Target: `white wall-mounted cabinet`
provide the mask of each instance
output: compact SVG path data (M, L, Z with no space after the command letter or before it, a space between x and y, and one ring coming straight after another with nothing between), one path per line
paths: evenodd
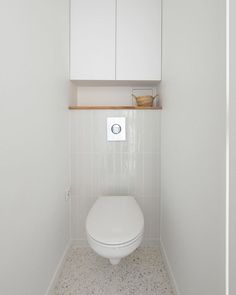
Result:
M154 81L161 80L161 0L99 0L101 1L89 0L85 1L79 0L71 0L71 17L70 76L71 80L93 80L146 81Z

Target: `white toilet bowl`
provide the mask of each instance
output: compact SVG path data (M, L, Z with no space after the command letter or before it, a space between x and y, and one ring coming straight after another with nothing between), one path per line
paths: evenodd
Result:
M108 258L113 265L118 264L122 258L132 253L140 244L143 238L144 226L144 220L142 212L134 197L128 196L109 196L105 197L99 197L90 210L86 222L86 228L88 243L95 252L103 257Z

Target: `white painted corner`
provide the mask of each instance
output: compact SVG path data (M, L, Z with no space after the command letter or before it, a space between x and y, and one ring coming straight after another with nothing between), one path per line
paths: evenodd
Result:
M168 273L171 285L173 289L174 295L181 295L181 294L178 287L177 283L175 279L174 274L171 267L166 251L163 243L161 239L160 241L160 248L162 256L166 269Z
M53 275L47 290L45 294L46 295L52 295L54 294L54 290L60 274L62 270L62 268L65 262L67 253L70 248L73 242L69 241L64 251Z

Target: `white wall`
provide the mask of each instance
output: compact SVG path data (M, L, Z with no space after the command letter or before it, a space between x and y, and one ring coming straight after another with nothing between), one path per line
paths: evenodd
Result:
M164 0L163 5L163 80L161 84L161 92L163 101L162 126L162 208L161 237L180 295L225 295L224 283L225 271L225 172L225 29L225 0L179 0Z
M157 87L159 83L156 83L156 85L141 85L139 84L131 86L101 86L98 87L94 86L93 87L79 86L77 89L77 105L110 105L114 106L121 105L136 105L135 98L131 95L134 94L135 96L150 95L155 96L157 93ZM156 98L154 101L154 106L159 102Z
M230 63L230 250L229 261L230 265L229 274L229 287L230 295L236 294L236 282L235 278L236 270L236 232L235 228L236 224L236 85L235 81L236 73L236 54L235 56L236 48L236 36L235 32L236 24L236 20L235 16L236 12L236 1L230 0Z
M160 175L160 111L100 110L95 111L71 111L71 122L72 156L71 160L72 166L72 239L80 240L83 245L86 239L85 226L85 221L89 210L95 201L96 198L102 195L132 195L136 197L143 211L145 220L145 239L146 243L156 243L159 238L159 219ZM123 142L107 142L106 137L106 117L116 117L123 116L127 118L127 141Z
M65 0L55 1L39 0L5 1L0 2L0 33L1 37L0 58L0 98L1 102L0 113L0 182L1 189L0 206L0 293L6 295L41 295L45 293L56 267L68 241L67 211L64 199L64 191L68 184L67 170L68 156L68 114L67 110L68 88L68 9L69 1Z

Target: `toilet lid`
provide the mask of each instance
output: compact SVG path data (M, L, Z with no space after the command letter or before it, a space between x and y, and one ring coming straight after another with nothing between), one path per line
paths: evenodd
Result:
M144 220L142 212L139 206L134 197L128 196L108 196L104 197L99 197L96 201L93 206L90 210L86 222L86 229L88 234L95 240L102 243L107 244L120 244L125 243L132 240L138 236L143 230L144 226Z

